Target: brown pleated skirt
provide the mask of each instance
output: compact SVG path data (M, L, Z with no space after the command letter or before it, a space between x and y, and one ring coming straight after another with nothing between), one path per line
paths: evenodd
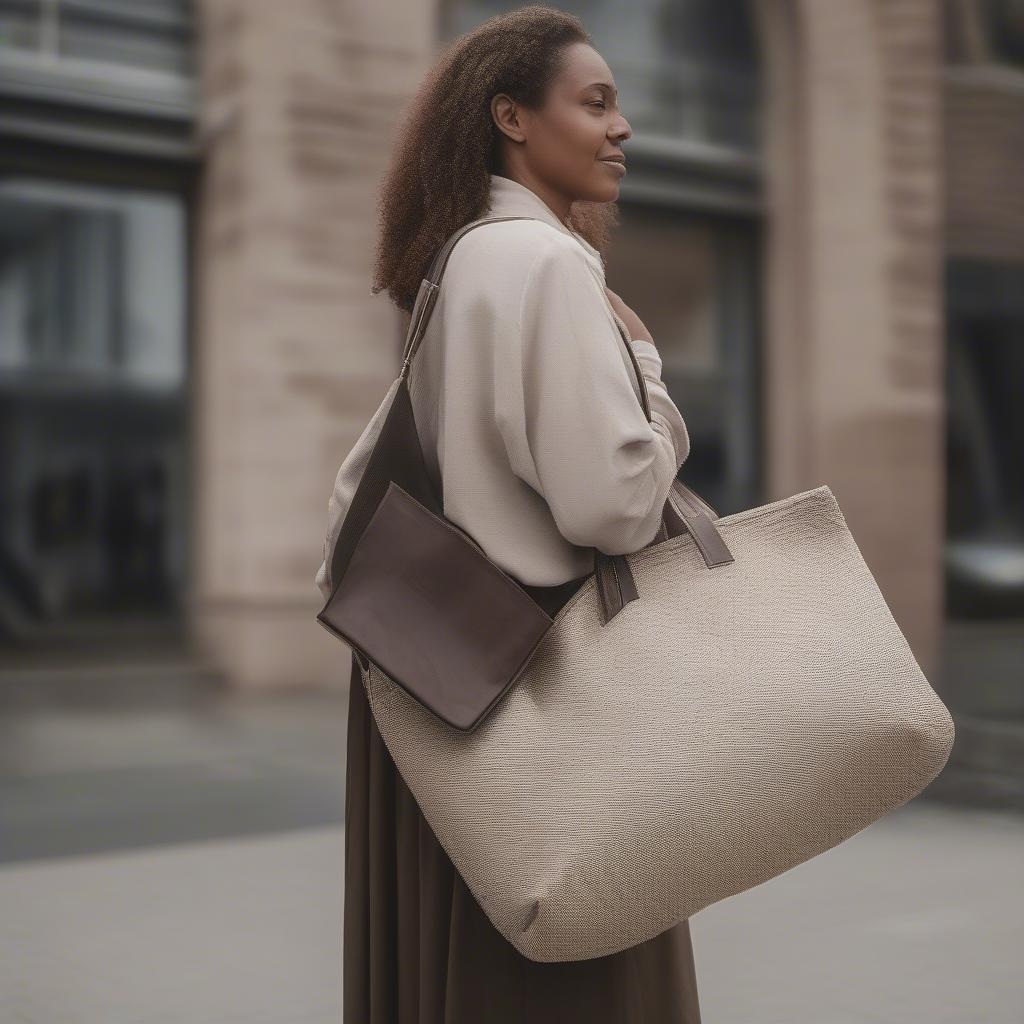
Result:
M522 956L492 925L445 853L388 751L370 711L357 662L353 654L347 732L347 770L345 812L345 855L343 1003L343 1024L584 1024L699 1024L700 1016L689 921L685 920L648 941L614 954L582 961L538 963Z

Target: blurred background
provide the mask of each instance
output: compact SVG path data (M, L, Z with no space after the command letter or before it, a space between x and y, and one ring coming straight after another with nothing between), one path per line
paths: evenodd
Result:
M348 650L314 622L321 603L315 585L334 474L397 373L406 322L383 295L370 296L376 194L404 108L441 44L514 5L466 0L292 0L0 0L0 1021L339 1021ZM708 1021L1024 1021L1024 189L1024 0L585 0L559 6L581 16L614 74L632 135L608 282L650 326L693 445L680 476L725 515L828 483L925 673L957 719L957 742L946 770L921 797L830 853L695 918L692 931Z

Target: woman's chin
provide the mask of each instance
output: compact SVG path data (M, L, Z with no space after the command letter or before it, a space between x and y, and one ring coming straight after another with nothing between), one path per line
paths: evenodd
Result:
M593 202L611 202L615 201L619 198L620 186L618 181L608 181L607 180L596 183L593 193ZM601 169L600 174L607 179L610 173Z

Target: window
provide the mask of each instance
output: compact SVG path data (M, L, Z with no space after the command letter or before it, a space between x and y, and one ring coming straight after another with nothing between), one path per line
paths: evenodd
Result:
M944 19L946 63L956 65L1004 65L1024 70L1024 0L946 0L944 7Z
M557 7L581 18L614 73L622 108L635 132L673 139L688 139L748 151L758 150L756 106L759 92L758 53L749 3L744 0L637 0L627 5L609 0L571 0ZM441 34L446 39L464 33L495 14L506 12L517 6L492 0L443 0Z
M0 46L15 50L61 58L97 62L191 77L194 71L191 4L186 0L0 0Z
M947 605L951 616L977 618L1024 617L1024 474L1021 470L1021 453L1024 449L1024 404L1020 401L1024 370L1024 268L962 259L950 261L947 270L947 464Z
M115 610L177 612L184 576L185 420L187 390L185 209L182 198L173 194L10 177L0 180L0 445L5 471L0 478L0 565L6 593L5 615L17 606L20 617L46 620Z

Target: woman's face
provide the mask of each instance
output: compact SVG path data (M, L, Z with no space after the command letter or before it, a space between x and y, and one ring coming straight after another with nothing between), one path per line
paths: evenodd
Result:
M570 202L581 200L603 203L617 201L624 167L621 143L632 135L629 124L619 111L617 92L612 74L602 56L588 44L577 41L563 51L563 68L551 84L544 108L535 112L496 97L492 107L496 122L509 140L503 150L505 176L520 180L541 193L550 204L567 212ZM607 158L619 157L619 163Z

